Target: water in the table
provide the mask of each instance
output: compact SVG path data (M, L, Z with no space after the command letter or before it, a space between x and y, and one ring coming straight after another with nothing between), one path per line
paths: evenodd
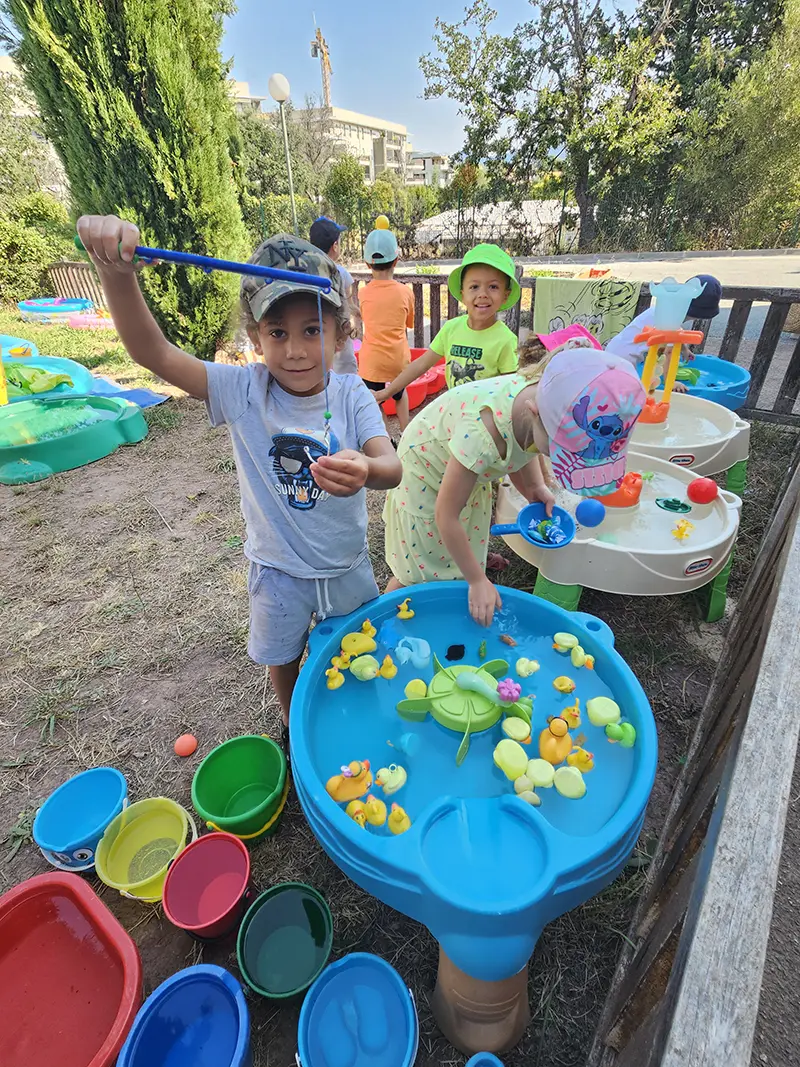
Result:
M500 722L484 733L472 734L469 752L461 767L456 765L456 754L463 736L437 724L430 715L421 724L402 720L395 709L407 683L417 676L429 682L434 673L433 663L425 670L415 670L410 664L400 665L396 678L359 682L348 671L342 688L328 691L323 673L316 681L310 735L312 760L323 783L349 761L369 759L373 778L381 768L397 762L408 770L408 783L395 795L386 797L377 785L371 792L390 806L393 801L399 802L414 822L431 802L445 796L460 798L513 795L513 785L493 763L493 748L503 737ZM603 730L592 726L585 711L587 699L601 694L619 700L625 717L624 701L604 683L602 663L594 670L573 668L569 658L552 649L552 632L531 633L508 609L499 611L488 631L470 620L462 621L455 632L446 610L427 607L417 612L413 620L396 624L402 634L426 639L444 667L450 666L445 653L452 644L465 645L464 665L480 666L480 642L487 641L484 662L501 658L509 663L508 675L521 683L523 695L535 696L532 726L533 741L527 748L531 759L538 756L538 734L546 727L548 716L556 715L579 698L583 723L572 735L586 735L585 747L595 755L595 768L586 774L587 794L581 801L567 800L552 788L540 790L541 814L554 826L573 836L589 836L603 826L619 807L633 774L635 750L608 743ZM514 669L518 657L537 659L541 669L528 679L519 678ZM578 686L572 695L562 695L552 686L553 679L565 674ZM404 734L417 737L416 750L410 758L388 743L399 745ZM501 641L502 633L518 642L515 648ZM378 629L391 614L372 619ZM387 652L381 644L374 654L380 661ZM384 826L383 831L370 828L369 832L390 834Z

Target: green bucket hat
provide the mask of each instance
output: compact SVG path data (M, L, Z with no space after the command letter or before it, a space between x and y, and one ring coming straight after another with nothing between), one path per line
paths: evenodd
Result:
M485 243L477 245L465 254L460 266L449 275L448 286L451 295L457 300L461 300L463 271L470 265L481 264L492 267L504 274L510 281L510 292L499 310L507 310L519 301L521 294L520 286L515 277L515 265L513 260L503 249L493 244Z
M321 292L322 300L334 308L341 308L343 301L343 292L340 271L327 255L309 242L293 235L280 234L263 241L248 262L283 270L294 271L331 279L331 290ZM260 321L268 309L281 299L294 293L309 293L315 297L320 290L315 286L307 283L265 279L257 276L244 276L240 289L242 298L246 300L256 322Z

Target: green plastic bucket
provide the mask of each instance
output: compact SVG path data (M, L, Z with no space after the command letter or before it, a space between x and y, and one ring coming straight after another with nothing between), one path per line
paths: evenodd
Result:
M266 736L246 735L229 740L212 750L196 770L192 785L192 802L197 812L211 829L229 832L245 840L254 840L276 831L288 790L288 780L285 756L279 746Z
M333 923L330 910L324 898L313 888L298 882L285 882L272 887L261 894L249 908L241 924L237 940L237 959L240 970L248 986L258 994L271 999L287 999L305 992L326 966L331 952L333 936Z

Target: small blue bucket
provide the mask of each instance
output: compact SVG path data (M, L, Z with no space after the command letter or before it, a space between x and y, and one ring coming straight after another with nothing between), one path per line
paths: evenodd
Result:
M353 953L328 966L311 987L302 1005L298 1026L298 1067L332 1067L344 1063L357 1064L361 1067L412 1067L417 1055L419 1034L418 1019L412 994L396 970L380 957L366 953Z
M503 1067L502 1062L493 1054L486 1052L476 1053L467 1063L465 1067Z
M227 970L216 965L200 964L177 972L157 987L139 1011L117 1061L117 1067L180 1067L252 1067L249 1012L241 986Z
M33 838L48 862L57 869L75 872L93 869L97 846L109 824L127 805L127 782L122 772L110 767L100 767L85 771L71 778L56 789L47 799L37 813L33 826Z

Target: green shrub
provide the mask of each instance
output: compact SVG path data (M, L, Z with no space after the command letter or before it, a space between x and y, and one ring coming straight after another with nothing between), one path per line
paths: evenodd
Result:
M16 303L22 300L41 295L53 295L53 290L47 274L47 268L53 260L51 244L46 236L18 219L0 216L0 302Z
M220 52L224 18L232 10L228 0L127 0L123 3L89 3L85 0L5 0L2 6L17 27L17 58L36 97L45 133L63 161L77 213L120 215L138 224L145 245L237 260L247 253L247 243L238 202L240 137ZM239 288L236 276L162 264L142 272L141 283L147 302L170 340L205 357L212 357L218 342L226 334Z

